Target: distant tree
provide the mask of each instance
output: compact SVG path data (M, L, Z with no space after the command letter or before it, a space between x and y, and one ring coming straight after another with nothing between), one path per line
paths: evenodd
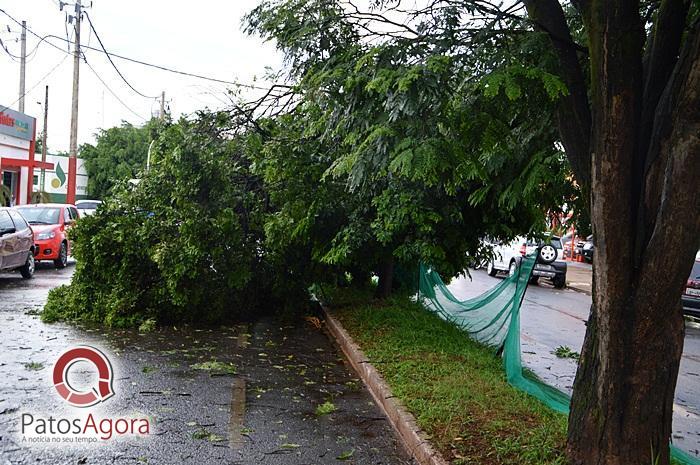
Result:
M42 152L43 139L41 134L40 133L37 137L35 144L35 153L37 157L37 159L39 158Z
M80 156L84 159L85 167L89 177L88 188L88 195L98 199L103 199L109 195L115 183L134 178L145 168L147 158L148 148L158 124L155 119L145 125L138 127L124 121L121 126L100 130L96 137L96 145L85 144L80 147Z

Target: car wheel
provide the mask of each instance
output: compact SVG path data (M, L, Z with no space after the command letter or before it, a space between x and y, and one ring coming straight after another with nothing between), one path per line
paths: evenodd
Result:
M25 263L19 270L21 274L24 279L32 279L35 269L35 261L34 256L32 251L29 252L27 259Z
M510 263L509 268L509 276L512 276L516 274L517 273L518 265L516 261L514 260L513 259Z
M61 245L59 252L59 256L58 257L54 262L55 267L61 269L66 267L67 265L67 247L65 242L64 241Z
M552 281L554 287L558 289L561 289L565 287L566 283L566 281L564 277L554 277Z
M487 272L489 276L494 277L496 276L497 272L497 271L493 265L493 262L489 262L487 266Z
M553 246L549 244L545 244L539 249L538 258L538 262L545 264L549 264L555 261L557 257L557 250Z

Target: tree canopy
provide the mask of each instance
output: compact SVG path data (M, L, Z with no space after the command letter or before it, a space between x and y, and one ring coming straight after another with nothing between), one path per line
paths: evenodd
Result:
M481 59L468 53L454 54L445 45L432 47L406 42L404 38L372 44L339 2L263 2L247 19L248 29L276 42L286 55L290 78L295 84L293 96L273 94L240 111L258 111L274 124L258 126L265 162L275 177L290 181L298 167L288 165L290 144L296 154L308 150L310 159L322 159L312 186L342 185L354 205L328 241L320 241L328 249L317 257L328 262L374 261L376 271L383 261L394 259L412 267L423 259L449 275L463 271L468 254L477 255L482 236L507 237L544 230L546 212L555 212L579 199L558 137L553 115L558 99L568 91L559 78L546 70L553 58L542 37L533 37L530 44L507 41L508 50L492 54L493 72L487 75L474 71ZM294 208L281 207L282 211L310 218L296 196L284 195L281 200L294 203ZM285 218L286 224L295 224L300 218ZM312 198L313 209L319 209L318 198Z
M80 147L80 155L84 162L89 178L88 195L97 199L105 199L110 193L117 182L135 178L139 172L145 169L149 144L154 136L158 121L154 119L140 127L134 126L127 122L123 122L120 126L100 130L96 136L96 145L84 144Z

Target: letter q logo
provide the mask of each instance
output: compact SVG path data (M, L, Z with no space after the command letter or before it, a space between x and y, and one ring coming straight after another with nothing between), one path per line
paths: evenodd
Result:
M104 401L114 395L112 386L113 372L110 362L102 352L92 346L79 346L66 350L58 359L53 370L53 383L59 395L70 405L78 407L88 407ZM98 387L93 386L90 391L78 391L71 386L68 381L68 372L73 365L81 361L86 361L91 363L96 367L98 375Z

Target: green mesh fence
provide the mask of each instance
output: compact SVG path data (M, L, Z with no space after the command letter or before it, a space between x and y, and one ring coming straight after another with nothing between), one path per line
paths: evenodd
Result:
M425 307L435 312L441 317L459 327L472 338L495 349L502 357L507 380L513 386L535 397L551 408L561 413L568 414L570 401L569 395L543 382L522 365L520 341L520 309L536 259L534 255L523 257L516 273L510 276L491 289L476 297L465 300L461 300L455 297L443 282L437 272L421 263L419 281L419 297ZM683 465L700 465L700 460L671 445L671 454L676 463Z

